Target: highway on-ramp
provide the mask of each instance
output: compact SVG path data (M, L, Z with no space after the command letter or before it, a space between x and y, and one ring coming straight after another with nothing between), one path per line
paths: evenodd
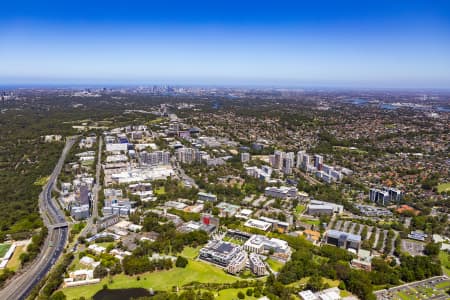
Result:
M48 235L38 257L15 276L7 282L6 286L0 291L0 299L17 300L26 299L32 290L47 274L62 254L68 238L68 226L63 213L53 199L51 193L64 163L65 159L71 148L77 139L77 137L69 137L67 141L59 160L42 192L39 197L39 209L45 225L48 229Z

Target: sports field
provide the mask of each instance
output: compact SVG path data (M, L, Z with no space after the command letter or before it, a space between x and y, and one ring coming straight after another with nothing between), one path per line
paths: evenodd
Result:
M1 245L0 243L0 258L4 258L3 257L9 249L11 246L11 244L6 244L2 243Z

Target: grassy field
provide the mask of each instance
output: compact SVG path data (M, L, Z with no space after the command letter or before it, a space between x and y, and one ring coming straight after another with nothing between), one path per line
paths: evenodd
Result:
M11 246L11 244L0 244L0 257L2 258L4 256Z
M450 282L448 281L443 281L445 282L441 282L436 285L436 288L443 289L445 289L450 288Z
M450 276L450 266L449 255L448 253L444 251L440 251L439 255L439 259L440 259L444 275Z
M199 254L199 250L200 252L201 247L194 248L192 247L185 247L182 252L181 255L182 256L189 259L195 259Z
M233 238L228 236L225 236L223 239L223 241L229 242L237 245L242 245L246 242L245 241L238 239Z
M450 191L450 182L446 182L448 183L442 183L437 186L437 190L439 194L440 193L446 191Z
M17 246L12 257L11 258L8 262L7 267L11 270L15 271L19 269L21 264L19 259L20 255L26 251L26 246Z
M127 276L122 274L112 277L113 282L109 284L107 278L103 279L100 283L92 285L79 287L65 288L62 290L67 297L68 300L73 299L77 299L81 297L90 298L101 289L104 284L108 284L108 288L114 289L144 287L145 288L152 288L155 290L171 290L173 286L180 286L194 281L214 283L230 283L235 282L237 278L226 273L221 269L203 262L191 260L186 268L175 268L165 271L141 274L139 282L136 276Z
M305 218L301 218L303 219L300 219L300 221L305 223L308 224L317 226L320 225L320 220L314 220Z
M305 211L306 207L305 205L297 205L297 208L296 206L295 211L298 215L303 213Z
M215 299L220 300L232 300L239 299L237 296L238 292L240 291L244 293L246 299L252 300L258 298L256 298L252 296L247 296L246 294L247 288L243 289L226 289L219 291Z
M293 287L297 287L301 286L306 285L309 279L309 277L305 277L297 281L292 283L287 286ZM340 281L338 280L333 280L323 277L322 278L324 284L327 283L331 287L336 287L339 285Z
M404 292L399 292L397 293L398 299L405 300L409 300L416 299L415 297L411 297L409 296Z
M39 186L44 186L47 182L49 178L49 176L45 177L41 177L37 179L34 183L34 185Z
M165 190L164 186L161 187L155 190L155 194L158 195L163 195L165 194Z
M270 258L266 260L267 263L273 271L277 272L281 270L281 269L284 265L284 264L276 260Z
M358 149L357 148L353 148L340 146L333 146L333 149L336 150L344 152L347 152L359 154L363 155L368 153L367 151Z

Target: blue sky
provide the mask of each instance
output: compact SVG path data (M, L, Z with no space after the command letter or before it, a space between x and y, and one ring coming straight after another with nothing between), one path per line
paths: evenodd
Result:
M3 1L0 5L0 84L62 83L101 84L151 84L155 83L186 84L304 86L407 87L450 88L450 1L344 1L212 1L84 1L20 1Z

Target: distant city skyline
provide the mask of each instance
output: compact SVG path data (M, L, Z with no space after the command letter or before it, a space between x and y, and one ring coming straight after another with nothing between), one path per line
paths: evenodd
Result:
M39 2L19 1L4 3L0 12L0 85L55 84L97 84L114 85L151 84L287 86L291 87L312 86L379 88L450 88L450 4L445 1L374 1L370 3L358 1L322 1L315 3L300 1L267 2L263 1L193 1L166 1L162 2L136 1L131 4L117 1L97 1L93 3L84 0L71 3L52 1Z

